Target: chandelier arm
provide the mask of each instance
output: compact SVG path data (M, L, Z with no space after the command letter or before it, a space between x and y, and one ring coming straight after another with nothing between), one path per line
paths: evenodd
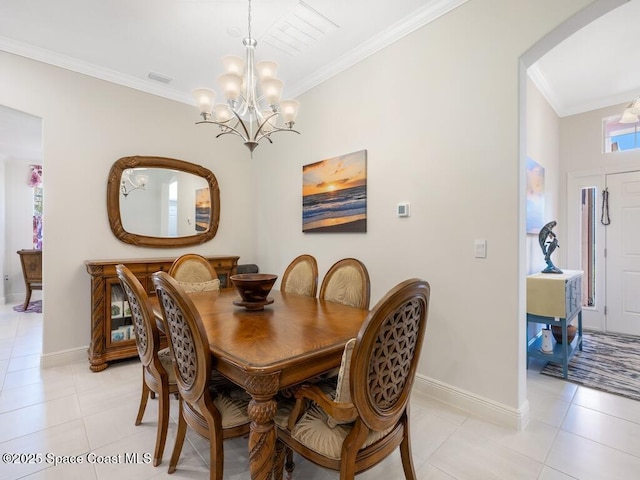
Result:
M248 141L248 137L242 134L242 132L231 126L226 124L214 121L208 120L204 120L195 123L198 124L204 124L202 123L210 124L214 124L226 129L216 136L217 138L225 134L234 134L242 138L246 142ZM246 127L245 130L246 133Z
M267 133L265 133L260 136L256 139L256 142L260 142L265 137L269 140L270 144L274 142L270 139L270 135L274 133L281 132L291 132L299 134L301 133L296 130L287 128L275 128L275 129Z
M241 135L247 142L250 137L251 139L251 135L245 123L240 116L236 111L232 109L232 113L234 114L245 133L245 135ZM233 127L228 127L231 128Z
M258 124L258 128L255 133L254 138L263 138L264 136L268 136L270 132L265 132L264 134L260 135L263 130L263 128L271 118L272 118L278 114L277 112L271 114L267 117L260 123L259 121ZM278 128L272 125L276 130Z

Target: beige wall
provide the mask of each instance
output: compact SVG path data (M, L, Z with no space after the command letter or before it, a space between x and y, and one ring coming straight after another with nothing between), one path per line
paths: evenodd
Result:
M5 217L2 223L7 234L3 235L4 247L1 251L5 261L5 267L1 271L8 276L8 280L3 280L5 302L23 303L24 299L25 287L19 256L15 253L20 249L28 249L33 248L33 223L32 219L33 211L33 190L28 184L31 171L28 163L24 161L11 161L7 160L4 164L5 176L4 183L2 183L3 199L11 199L4 213ZM34 292L33 299L39 298L40 292Z
M561 138L562 174L574 173L609 173L631 169L636 169L640 163L640 151L622 151L603 154L603 141L602 122L604 118L620 115L628 104L619 104L608 107L594 110L581 114L561 118Z
M528 79L527 84L527 136L526 143L527 155L545 168L545 208L544 223L559 219L560 157L560 119L533 83ZM528 234L526 239L527 251L527 273L535 273L545 268L546 264L539 243L538 236L534 234ZM561 242L562 248L555 250L552 260L557 267L562 268L567 262L562 260L561 253L565 252L567 246L563 241L563 233L566 229L560 221L554 230Z
M44 355L86 347L89 341L89 278L83 266L84 259L174 255L182 251L141 249L119 243L110 232L105 211L106 175L111 164L121 156L136 154L172 156L208 166L216 173L222 189L222 217L218 236L205 246L189 249L205 253L238 254L245 260L258 263L263 271L281 273L289 261L300 253L312 253L318 258L321 277L338 258L353 256L365 261L372 278L372 306L391 286L408 277L423 277L432 284L432 300L427 337L418 378L430 392L465 407L517 420L526 413L523 297L521 292L524 276L523 196L524 175L519 138L520 56L539 39L590 1L586 0L473 0L303 95L299 122L300 136L282 134L273 145L260 146L250 161L245 148L233 139L214 140L210 132L195 126L193 108L0 52L0 71L12 73L0 76L0 103L44 118L45 185L46 191ZM301 230L301 168L305 164L365 148L368 152L368 234L303 234ZM488 240L488 258L474 259L474 239ZM411 218L401 219L394 214L397 202L411 201Z
M572 245L580 246L580 193L582 188L596 187L596 205L601 206L601 193L606 185L606 174L640 170L640 151L622 151L603 154L603 137L602 122L604 118L621 114L628 104L619 104L560 119L561 143L560 149L562 161L561 177L567 180L560 185L560 195L563 200L561 211L564 216L563 223L567 225L567 241ZM596 296L595 306L583 309L583 325L587 328L601 330L606 329L604 310L606 295L605 265L604 250L606 243L606 228L600 224L600 210L598 208L595 232L596 252L595 280ZM581 269L580 247L565 252L568 268Z
M546 33L588 2L472 1L303 95L300 117L302 136L278 141L265 160L256 163L261 181L255 184L263 204L258 220L261 241L257 248L262 267L269 271L281 271L288 260L303 252L318 254L321 275L340 257L354 256L364 260L371 274L373 303L401 279L416 276L428 279L433 289L427 340L419 371L433 394L460 399L471 391L477 400L490 399L501 413L520 415L526 394L518 376L524 376L524 317L519 302L519 283L526 273L520 270L519 242L523 239L520 193L525 175L519 160L519 57ZM305 164L365 148L368 152L368 235L347 234L317 235L301 233L301 168ZM488 240L488 258L474 259L474 239ZM411 217L403 220L395 216L396 202L411 201ZM291 220L285 223L272 220L271 211Z
M246 181L250 165L243 146L229 141L215 141L209 130L193 126L198 117L195 108L12 55L0 52L0 71L11 73L0 77L0 104L41 117L43 121L45 196L43 262L45 292L43 357L69 351L84 352L90 340L90 280L83 263L86 259L129 258L179 255L189 250L207 254L235 254L253 262L251 209L246 198L252 197ZM152 249L136 247L119 242L111 233L106 213L106 185L109 168L118 158L135 154L168 156L204 165L214 171L221 186L222 213L218 235L208 244L188 249Z

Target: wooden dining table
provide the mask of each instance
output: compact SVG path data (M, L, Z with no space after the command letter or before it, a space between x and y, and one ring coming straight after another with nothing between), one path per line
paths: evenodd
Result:
M271 476L275 450L276 434L273 420L277 411L276 393L328 371L340 365L343 350L347 341L356 336L367 315L367 310L306 296L272 290L268 296L275 301L258 311L249 311L232 303L240 298L236 290L223 290L218 292L189 293L201 317L208 339L214 368L245 390L252 398L247 409L251 420L249 439L249 467L252 480L268 480ZM162 321L162 313L156 298L152 297L151 301L156 319Z

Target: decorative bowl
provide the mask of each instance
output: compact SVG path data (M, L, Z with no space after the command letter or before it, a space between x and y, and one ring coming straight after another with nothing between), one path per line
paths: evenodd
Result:
M231 281L241 296L241 300L234 300L234 304L245 308L248 310L261 310L266 305L273 303L273 299L267 297L272 288L278 276L273 274L248 273L246 274L237 274L230 277Z
M559 326L552 325L552 333L557 343L561 344L563 343L562 334L562 328ZM568 345L572 343L577 333L577 327L573 325L567 325L567 337Z

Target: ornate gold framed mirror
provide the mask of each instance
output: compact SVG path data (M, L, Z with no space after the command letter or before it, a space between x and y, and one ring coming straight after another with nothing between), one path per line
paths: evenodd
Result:
M207 168L181 160L163 157L140 156L122 157L114 163L110 170L107 185L107 208L110 227L115 236L123 242L139 246L167 248L201 244L213 238L218 230L220 211L220 195L218 182L214 174Z

